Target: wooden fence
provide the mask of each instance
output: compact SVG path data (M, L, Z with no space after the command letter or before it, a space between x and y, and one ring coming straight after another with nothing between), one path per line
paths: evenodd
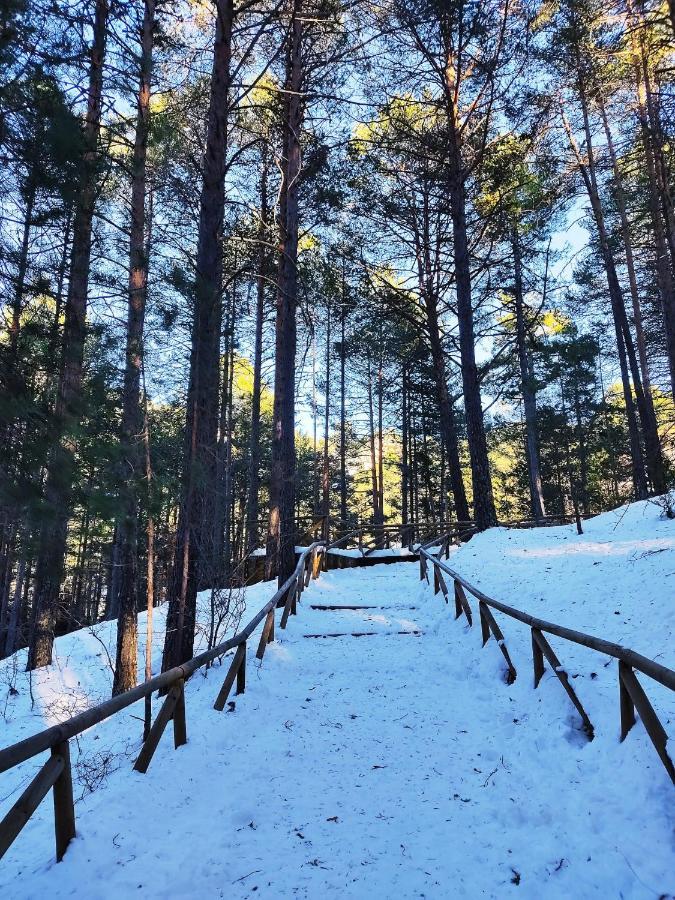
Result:
M617 659L620 709L620 740L623 741L634 724L636 710L671 780L675 783L675 768L667 750L668 736L635 674L635 670L675 692L675 671L668 668L628 648L536 617L489 597L442 561L441 556L449 557L450 542L445 534L419 551L420 578L429 582L428 568L432 566L434 594L442 592L447 602L448 592L444 574L453 580L456 619L464 614L469 625L473 624L472 610L467 598L467 592L477 600L483 646L494 636L505 660L507 683L513 683L517 673L506 645L503 634L491 610L495 610L530 627L531 633L535 690L544 672L546 660L562 685L581 718L582 725L589 738L593 738L593 726L554 650L544 635L550 634ZM436 555L430 551L432 543L437 551Z
M61 860L75 833L75 817L69 745L70 739L157 691L166 692L164 702L143 744L134 766L137 771L145 773L167 725L173 719L174 745L177 748L187 742L184 686L187 679L196 671L232 649L237 648L214 706L222 711L236 679L237 694L245 691L246 655L247 641L260 623L265 620L256 655L261 660L268 643L274 639L275 611L283 606L280 627L285 628L290 615L296 613L297 599L311 579L319 577L321 557L325 548L321 542L315 542L302 552L293 573L265 605L240 632L217 646L196 656L187 662L160 674L133 689L0 751L0 774L48 750L51 755L0 823L0 859L4 855L50 790L53 794L57 861Z

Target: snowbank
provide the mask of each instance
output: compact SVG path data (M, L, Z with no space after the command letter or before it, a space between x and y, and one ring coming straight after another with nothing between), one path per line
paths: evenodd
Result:
M475 536L452 555L449 565L488 595L532 614L630 647L675 669L675 520L666 519L657 503L642 501L602 514L583 523L584 535L578 536L574 525L528 529L494 528Z

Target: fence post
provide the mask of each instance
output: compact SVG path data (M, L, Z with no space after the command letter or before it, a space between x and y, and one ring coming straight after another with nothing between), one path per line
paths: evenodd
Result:
M536 639L535 634L536 629L532 628L531 630L532 646L534 673L534 687L536 690L545 670L543 656L543 652Z
M214 704L214 709L221 711L223 710L236 676L240 667L245 651L245 644L240 644L237 648L221 688ZM267 641L267 637L265 633L267 624L264 629L260 647L257 655L259 659L262 659Z
M236 694L238 695L245 692L246 680L246 641L241 645L242 651L241 662L237 671L237 685Z
M621 732L620 741L624 740L628 733L635 723L634 705L623 678L624 671L630 667L620 659L618 665L619 678L620 700Z
M54 783L53 792L55 828L56 854L57 863L61 861L71 840L75 837L75 817L73 795L72 776L69 747L69 743L67 740L54 746L51 752L52 757L59 756L63 759L63 769Z
M173 713L174 745L175 749L187 743L185 705L185 695L184 690L185 684L184 679L180 679L177 685L179 691Z
M479 601L479 614L481 627L482 641L484 647L489 640L490 636L490 629L488 620L483 602Z

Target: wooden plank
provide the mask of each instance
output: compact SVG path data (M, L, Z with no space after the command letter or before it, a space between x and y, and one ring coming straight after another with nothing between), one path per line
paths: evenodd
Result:
M536 629L531 629L532 644L534 675L534 687L536 690L545 670L542 650L535 638L535 633Z
M262 630L256 656L259 660L263 659L267 644L274 640L275 609L273 607L269 612Z
M237 688L236 693L237 695L245 693L246 677L246 642L238 648L242 650L242 659L237 671Z
M383 606L375 605L348 605L334 604L326 605L312 604L309 609L320 611L343 611L366 610L417 610L418 606L398 605Z
M2 858L61 774L65 764L64 758L57 754L53 754L42 767L25 790L0 823L0 859Z
M150 730L148 738L145 742L134 765L134 769L142 773L146 772L164 731L173 714L177 702L182 689L175 684L170 689L158 714Z
M291 584L288 591L280 623L280 628L285 629L290 615L295 585Z
M541 632L537 629L532 629L532 634L533 642L536 643L542 653L546 658L579 714L582 720L584 731L592 741L594 734L594 728L586 712L570 682L567 672L563 669L559 660L553 649Z
M243 659L245 652L245 645L240 645L235 653L221 688L214 704L214 709L221 711L223 710ZM259 649L258 658L263 659ZM267 640L265 639L264 645L266 646Z
M481 624L485 623L496 639L502 654L507 664L507 683L511 684L516 680L517 672L512 662L506 646L503 634L492 613L485 603L479 602L479 609L481 616Z
M471 609L462 586L456 579L454 583L456 609L460 608L464 613L470 626L472 626L472 614Z
M331 638L348 637L379 636L377 635L388 636L409 635L418 636L423 633L419 630L410 630L406 631L378 632L350 632L336 633L306 634L302 636L306 638Z
M619 661L618 669L619 673L620 708L621 724L620 741L624 740L628 733L635 723L634 706L630 694L622 676L623 671L626 666L622 661Z
M53 790L56 854L57 863L61 861L71 840L76 836L71 764L68 740L52 747L52 758L63 761L61 771L54 783Z
M437 567L435 567L435 571L437 575L439 587L443 595L444 599L447 604L448 601L448 589L445 581L442 574L441 570Z
M187 743L185 707L185 700L184 681L182 679L178 684L180 692L177 698L173 713L174 733L174 745L175 749Z
M626 689L634 706L637 710L641 720L653 744L671 779L675 784L675 766L667 751L668 736L636 676L630 667L620 663L619 677Z
M487 607L479 603L479 615L481 628L482 646L484 647L489 640L491 635L490 624L486 614Z

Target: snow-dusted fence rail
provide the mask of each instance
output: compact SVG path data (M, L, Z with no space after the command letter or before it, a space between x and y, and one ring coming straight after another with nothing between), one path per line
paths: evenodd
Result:
M311 579L319 577L321 556L324 551L323 542L315 542L303 551L292 574L265 605L240 632L215 647L196 656L187 662L160 674L133 689L0 751L0 774L46 751L50 751L50 757L0 823L0 859L4 854L49 792L53 792L57 862L61 860L75 833L75 818L69 746L70 739L157 691L166 692L164 702L142 747L134 767L139 772L145 773L168 722L173 719L174 745L177 748L187 742L184 688L185 681L196 671L232 649L237 648L215 704L215 709L222 710L236 679L238 694L245 690L246 642L260 623L265 620L256 656L262 660L267 643L274 639L275 610L283 605L280 627L285 628L290 614L295 614L297 599Z
M636 670L675 692L675 671L621 645L543 620L489 597L442 561L441 556L449 556L449 543L444 536L419 550L420 578L429 582L428 567L432 566L434 593L442 592L447 602L448 594L444 573L452 579L454 586L455 618L465 615L469 625L473 625L472 612L466 594L471 594L478 601L483 647L493 635L504 657L507 668L506 683L513 683L517 673L508 651L502 632L492 613L494 609L531 627L535 690L544 674L544 658L548 662L579 714L588 737L593 738L593 726L556 654L543 633L550 634L617 659L621 723L620 740L623 741L635 722L635 710L639 714L646 731L671 779L675 784L675 767L668 753L668 736L635 674ZM432 543L438 555L431 552Z

